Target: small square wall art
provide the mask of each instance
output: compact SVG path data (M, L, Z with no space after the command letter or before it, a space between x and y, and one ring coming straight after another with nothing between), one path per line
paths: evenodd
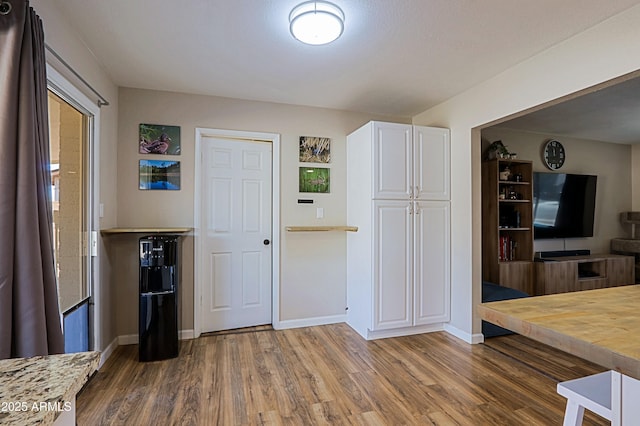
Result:
M322 163L329 163L331 158L331 138L319 137L301 136L299 142L299 162Z
M308 167L299 167L299 192L316 193L330 193L330 168L322 168L316 167L312 168Z

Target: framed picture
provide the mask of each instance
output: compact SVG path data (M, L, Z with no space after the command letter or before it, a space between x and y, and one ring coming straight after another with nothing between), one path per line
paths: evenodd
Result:
M180 190L180 161L146 160L139 160L139 189L144 190Z
M181 148L180 139L180 126L175 126L148 124L139 124L139 154L153 154L180 155Z
M318 193L330 193L330 168L321 168L299 167L299 192Z
M299 162L328 163L330 162L331 146L331 138L318 137L301 136L299 142Z

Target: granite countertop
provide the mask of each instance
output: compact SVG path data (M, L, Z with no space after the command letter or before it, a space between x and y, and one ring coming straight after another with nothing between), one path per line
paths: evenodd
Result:
M0 425L18 425L23 426L52 424L61 412L69 411L76 395L98 367L100 356L100 352L83 352L77 353L0 360Z

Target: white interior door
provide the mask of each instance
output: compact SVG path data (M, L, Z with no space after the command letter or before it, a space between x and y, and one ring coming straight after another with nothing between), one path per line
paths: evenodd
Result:
M201 331L205 332L238 328L271 323L272 285L271 205L272 195L272 144L268 142L236 140L210 137L202 137L202 148L203 153L201 198L202 214L202 252Z

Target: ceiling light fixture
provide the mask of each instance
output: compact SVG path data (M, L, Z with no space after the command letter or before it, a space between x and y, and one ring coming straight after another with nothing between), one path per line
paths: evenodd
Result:
M307 1L296 6L291 12L289 16L291 34L301 42L312 45L320 45L327 44L337 39L343 33L345 15L339 7L332 3L318 0L319 1Z

